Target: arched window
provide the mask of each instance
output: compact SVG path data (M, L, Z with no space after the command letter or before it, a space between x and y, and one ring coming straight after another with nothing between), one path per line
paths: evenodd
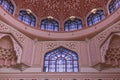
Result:
M41 30L54 31L59 31L59 25L57 21L56 20L47 18L48 19L43 19L41 22Z
M97 10L96 13L91 13L87 18L87 22L88 26L90 26L99 22L103 19L104 19L105 15L104 17L104 11L102 10Z
M78 55L74 52L65 48L61 47L58 48L52 51L47 53L44 57L44 72L78 72Z
M64 31L71 31L78 30L82 28L82 21L80 19L76 18L75 19L71 19L67 20L64 24Z
M25 10L21 10L19 13L18 19L27 24L31 26L35 26L36 24L36 19L33 14Z
M111 0L110 4L109 5L109 12L111 13L120 6L120 0Z
M10 0L0 0L0 5L7 11L11 14L13 14L14 10L14 6Z

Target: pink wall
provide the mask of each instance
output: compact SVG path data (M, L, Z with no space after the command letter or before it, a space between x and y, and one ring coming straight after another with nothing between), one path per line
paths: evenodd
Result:
M5 12L7 11L3 10L0 6L0 16L2 20L3 20L10 25L15 28L23 32L25 33L23 34L26 34L34 38L36 38L36 37L43 40L43 39L46 40L46 39L49 40L70 40L87 37L96 35L98 33L108 27L115 22L120 19L120 8L117 9L116 12L113 12L115 13L108 16L103 20L97 24L95 25L82 30L70 32L65 33L67 32L54 32L44 31L36 29L33 28L27 25L22 23L22 22L15 18L17 17L13 16L12 16Z
M13 47L15 51L17 58L16 62L15 67L10 66L9 68L5 65L0 68L0 80L19 80L21 77L26 80L36 79L39 80L43 80L47 79L54 80L71 80L75 79L82 80L96 80L100 79L107 80L120 80L120 70L119 65L115 67L115 68L110 65L110 66L107 65L104 58L106 54L109 47L109 45L112 40L113 35L115 35L120 36L120 21L119 23L120 15L120 8L113 14L112 14L104 20L96 25L86 29L74 32L67 32L69 33L62 32L58 33L52 32L47 32L35 29L32 28L24 24L23 24L12 16L7 13L0 7L0 36L1 38L7 35L8 37L9 35L10 39L3 39L5 40L0 39L0 46L7 48ZM61 46L64 47L77 53L79 58L79 72L75 73L47 73L43 72L44 55L48 52L57 48ZM114 39L112 43L115 43L115 44L113 44L115 47L117 41L118 45L120 45L119 40ZM3 64L2 62L1 60L1 64ZM51 40L53 41L48 41Z

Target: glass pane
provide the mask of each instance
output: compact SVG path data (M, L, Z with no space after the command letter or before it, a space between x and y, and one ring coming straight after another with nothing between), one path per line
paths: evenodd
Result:
M82 28L82 21L81 20L76 18L77 19L71 20L71 19L65 22L64 27L65 32L66 31L70 31L77 30ZM81 28L78 28L78 26L81 26Z
M42 28L42 29L50 31L58 31L59 27L59 26L58 22L52 19L45 19L41 21L41 26L45 28Z
M78 58L77 57L79 56L75 55L77 54L67 49L61 47L59 48L58 48L52 51L47 53L45 56L45 60L44 64L45 62L44 67L45 65L44 69L45 67L44 71L47 72L47 71L50 72L78 72L78 60L77 62Z
M118 8L120 5L120 0L111 0L110 4L109 5L109 11L110 13L114 12L114 10Z
M18 19L31 26L35 26L36 22L36 20L34 16L32 14L28 14L27 11L23 10L22 9L19 13Z
M13 14L14 8L14 7L10 0L1 0L0 2L0 6L1 4L3 8L11 14Z
M99 22L105 17L104 14L103 10L96 10L98 11L94 14L92 13L88 16L87 21L88 26L90 26Z

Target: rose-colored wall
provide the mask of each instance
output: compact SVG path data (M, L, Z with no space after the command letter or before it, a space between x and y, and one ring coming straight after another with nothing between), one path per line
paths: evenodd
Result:
M89 62L88 53L87 43L83 41L36 41L38 42L34 43L34 48L35 48L34 52L35 50L34 55L33 66L40 66L42 69L43 70L44 55L48 52L57 48L61 46L73 51L77 53L79 57L79 64L80 68L81 66L85 67L83 66L89 66Z
M11 68L1 67L0 70L0 80L18 80L22 78L26 80L30 80L33 78L32 77L38 80L50 79L51 80L71 80L75 79L82 80L98 80L99 78L105 80L119 80L120 78L120 70L119 66L116 68L110 67L112 68L106 67L105 68L106 65L104 57L107 54L102 54L107 52L106 51L109 46L110 42L112 39L111 37L114 35L120 36L120 21L119 23L120 15L120 9L119 9L113 14L98 24L84 30L82 30L74 32L62 33L46 32L39 30L34 29L24 24L23 24L17 20L12 16L11 16L7 13L0 7L0 33L1 33L0 37L4 35L8 35L12 39L8 40L4 39L15 49L16 53L16 55L19 59L17 62L16 68L10 67ZM44 55L48 52L57 48L61 46L64 47L77 53L79 58L79 72L77 73L47 73L43 72ZM1 42L0 46L10 47L8 46L4 46L7 44L2 41ZM115 43L117 41L113 39L113 43ZM119 40L118 39L117 42L120 46ZM106 43L107 47L104 47ZM48 41L51 40L53 41Z
M81 30L69 32L53 32L40 30L29 26L30 25L27 25L20 21L14 16L10 15L11 14L6 13L6 11L0 7L0 16L2 20L3 20L8 24L17 29L23 32L29 36L34 37L32 38L36 38L36 37L40 39L41 40L47 40L45 39L50 40L80 40L82 38L83 40L85 36L86 37L94 36L100 32L101 31L107 28L112 24L120 19L120 8L119 8L114 12L115 13L108 16L103 20L99 22L100 23L94 25L90 27L86 27L86 28ZM60 27L62 27L61 25Z
M67 78L60 73L52 73L52 75L55 75L55 80L59 78L59 79L63 78L67 80L70 80L74 78L82 80L85 80L86 78L92 80L98 80L96 79L101 78L103 79L108 78L105 80L113 80L113 78L116 75L116 79L119 79L119 68L104 69L101 71L97 70L97 68L92 66L94 66L96 65L98 66L96 67L102 67L99 65L96 64L98 64L102 63L101 53L100 50L102 46L103 45L105 44L107 39L110 38L111 33L113 34L117 33L118 35L120 30L119 21L113 25L109 26L109 28L101 32L97 35L90 39L89 38L82 41L41 41L36 38L37 39L33 39L28 36L25 35L16 29L15 29L11 26L10 26L5 23L1 21L0 22L0 31L2 35L7 33L13 37L13 38L22 49L22 53L20 62L23 69L18 70L6 68L1 68L0 71L0 75L1 79L6 79L6 76L10 79L15 80L17 80L16 75L17 77L17 73L20 77L18 78L19 80L22 76L24 80L30 79L31 80L30 75L31 75L35 78L39 76L40 79L45 79L46 77L41 75L45 75L47 74L49 76L46 78L52 79L52 78L51 73L45 73L43 71L43 67L44 57L45 53L46 53L57 48L61 46L73 51L74 51L78 54L79 58L79 72L77 73L64 73L64 75L68 75L71 74L71 78ZM89 74L89 76L83 76L83 74L85 75ZM14 78L10 77L10 76L14 76L12 75L16 76ZM92 78L90 78L94 75L96 77ZM8 75L5 75L9 73L9 77ZM77 77L80 76L84 78ZM20 70L22 70L22 74L21 72ZM106 76L102 76L106 74ZM112 39L113 38L109 39L112 40ZM4 72L5 74L2 74ZM114 76L110 76L113 75L115 75ZM62 76L57 76L60 75ZM38 77L37 79L39 80ZM114 41L116 41L115 39ZM15 44L14 42L13 44ZM68 77L70 77L69 75ZM26 75L23 75L24 74ZM97 74L99 75L96 75Z

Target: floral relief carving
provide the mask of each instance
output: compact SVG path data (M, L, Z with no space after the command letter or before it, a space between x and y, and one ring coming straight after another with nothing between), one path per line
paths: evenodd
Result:
M59 15L60 9L59 10L60 2L62 1L51 0L53 1L49 0L43 0L44 7L43 5L42 10L42 15L41 16L43 17L47 15L48 16L58 17ZM50 11L47 13L45 12ZM55 13L57 14L54 14ZM59 19L60 18L58 18L58 19Z
M7 31L8 29L8 27L3 24L0 24L0 31Z
M48 42L46 46L47 46L47 49L54 49L57 45L57 43L52 42Z
M22 2L18 0L14 0L15 4L20 8L29 9L38 17L36 18L40 18L40 19L44 17L51 16L55 17L57 20L62 21L60 20L64 20L68 17L73 16L78 16L83 18L94 8L100 8L98 7L103 8L106 4L107 6L108 0L101 0L100 2L96 0L25 0ZM22 4L19 4L20 3ZM87 5L84 5L85 4ZM85 14L82 14L83 13Z
M22 34L11 27L9 27L3 23L1 21L0 24L0 32L4 32L11 33L16 36L17 39L22 43L24 43L25 38L23 34Z
M120 47L110 47L107 51L106 55L105 56L106 64L109 64L113 66L114 67L120 67Z
M20 45L14 40L13 39L14 45L14 49L16 53L17 59L17 63L19 64L21 60L22 54L22 49Z
M100 35L97 39L100 43L101 42L105 39L107 34L105 33L104 33Z
M67 8L69 9L67 10L73 9L77 10L80 9L79 5L80 7L80 1L78 0L67 0L65 1L64 2L64 7Z
M23 44L25 40L25 39L24 35L17 31L13 29L10 29L10 33L12 33L18 40L20 42Z
M113 32L120 31L120 26L112 26L114 27L107 29L109 30L106 30L101 33L96 37L97 43L98 44L100 45L102 42L103 44L103 42L109 34Z
M19 64L21 63L22 49L21 47L10 34L0 34L0 67L14 67Z
M75 50L77 45L77 43L76 42L72 42L60 41L56 42L58 41L55 42L49 41L45 43L46 48L49 50L51 50L61 46L68 48L72 50Z
M48 0L43 0L44 4L47 8L43 7L45 8L43 9L48 9L48 8L53 9L58 8L60 3L60 1L52 0L54 1Z
M17 32L16 31L16 35L19 41L23 43L24 43L25 37L23 37L23 35Z
M76 49L76 43L72 42L68 42L70 43L65 43L65 45L71 49Z
M9 67L9 66L17 64L16 63L16 61L17 57L15 52L14 49L7 49L0 47L0 61L1 59L0 64L1 62L0 66L5 66ZM11 62L11 63L10 64L10 62Z
M9 59L7 60L14 58L15 54L15 51L12 49L7 49L0 47L0 56L3 56L1 58L5 59Z
M92 10L94 8L96 7L94 6L98 6L96 8L101 7L104 5L105 6L108 2L108 0L100 0L102 1L94 0L85 0L84 3L85 4L87 5L84 5L85 9L84 12L85 10L85 16L88 12L88 11ZM103 3L104 3L104 4L103 5ZM91 7L91 5L92 5L92 6Z

